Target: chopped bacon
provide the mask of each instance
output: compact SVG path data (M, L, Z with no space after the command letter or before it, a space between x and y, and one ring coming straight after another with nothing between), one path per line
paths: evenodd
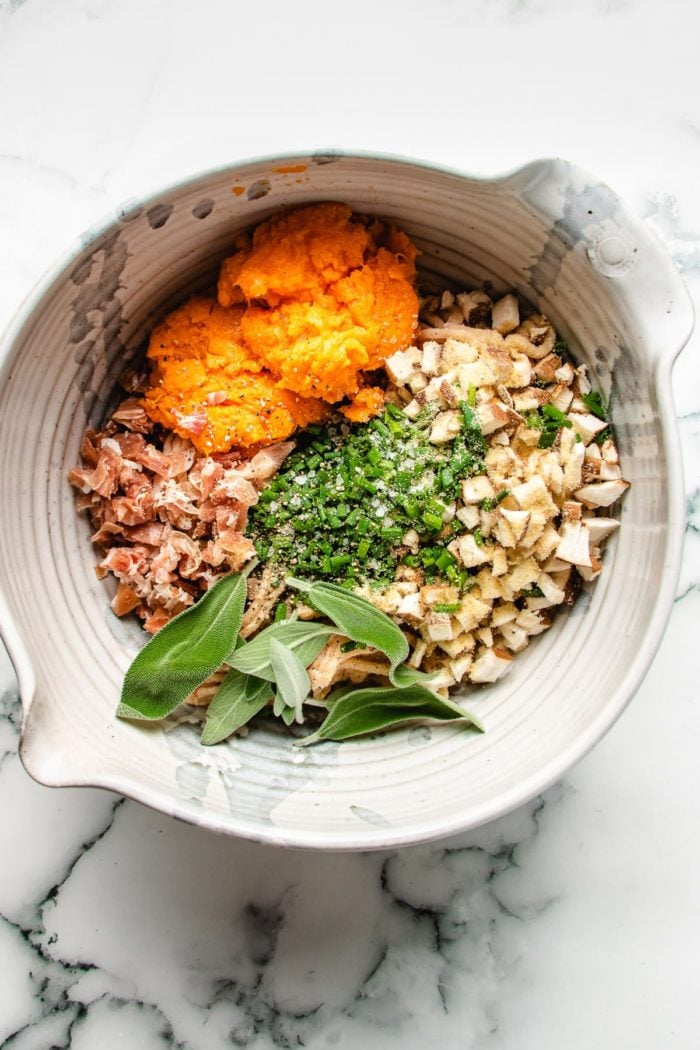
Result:
M201 495L203 500L207 500L210 496L214 488L223 476L224 470L223 466L210 458L206 458L203 463L199 474Z
M82 459L85 463L94 468L97 464L99 456L99 439L101 435L93 429L87 429L84 434L81 446L80 453Z
M111 548L99 566L114 573L119 579L137 574L142 575L148 571L150 554L146 547L138 546L128 547L121 546Z
M145 447L139 454L134 457L136 461L148 470L164 478L168 478L170 473L170 459L165 453L156 449L155 446L149 443Z
M135 609L140 603L141 599L131 587L121 581L118 586L117 591L111 603L111 607L117 616L122 617Z
M289 441L275 444L261 450L248 461L240 465L240 473L249 480L261 481L269 479L278 471L281 465L295 447L295 442Z
M133 397L122 402L115 411L112 416L113 421L125 427L129 430L145 434L150 432L154 425L146 413L141 399Z
M153 515L153 501L151 493L149 491L138 494L134 497L127 496L113 499L111 505L116 521L128 526L136 526L148 523Z
M225 553L228 562L232 571L238 571L255 555L255 548L253 542L234 529L226 529L219 532L218 545Z
M111 497L117 489L119 471L121 464L121 453L105 443L112 439L104 439L100 451L97 465L92 473L86 481L90 488L101 496Z
M157 522L151 521L125 530L125 534L129 540L135 543L151 546L160 546L163 542L169 528L167 525Z
M159 443L159 428L149 442L142 434L138 418L139 400L133 397L122 403L116 414L101 431L86 431L81 450L83 465L70 472L70 482L79 490L78 507L88 512L94 530L92 539L105 553L95 571L101 579L111 573L120 582L112 606L117 616L135 611L151 634L160 629L171 617L191 605L224 572L241 570L254 555L254 544L245 534L249 508L258 502L260 489L295 446L288 441L258 452L251 460L243 462L237 452L204 456L196 452L190 441L170 433Z
M198 406L190 413L186 414L181 412L176 409L173 412L178 427L183 430L196 436L201 435L206 428L208 421L207 412L203 406Z
M172 618L170 613L161 607L159 607L146 618L144 622L144 628L148 633L155 634L159 630Z
M118 432L114 438L120 448L122 456L126 459L133 461L144 450L146 442L142 434L127 432Z
M74 468L69 472L68 479L71 485L79 489L85 497L92 492L91 485L91 481L93 470L86 468Z
M124 531L123 527L113 522L104 522L99 529L91 537L91 542L106 548L110 542L114 542L114 537L123 535Z
M234 468L223 473L211 492L211 501L216 504L222 504L233 500L238 502L247 508L258 503L259 497L258 493L254 486L244 477L240 471Z

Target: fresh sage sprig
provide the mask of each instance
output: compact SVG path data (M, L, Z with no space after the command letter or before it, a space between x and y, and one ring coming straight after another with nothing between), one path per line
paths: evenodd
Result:
M201 739L204 745L213 745L226 739L236 731L248 723L252 717L265 707L273 697L273 689L269 682L246 675L234 669L230 669L220 686L208 708Z
M334 584L288 580L289 585L304 592L308 603L331 622L284 620L269 625L249 643L239 636L246 599L246 574L224 576L192 607L170 621L137 655L126 675L117 714L122 717L153 720L166 716L222 665L230 667L208 709L201 742L212 745L226 739L273 700L273 713L289 725L294 721L303 722L303 705L312 688L307 668L322 649L330 635L338 634L383 653L389 659L391 687L359 688L344 684L328 697L328 715L319 729L301 741L305 746L323 740L345 740L408 722L420 720L464 722L482 730L479 720L452 701L441 697L428 687L433 677L404 664L409 648L404 634L392 620L364 599Z
M243 672L272 682L276 680L270 657L272 640L276 640L293 652L304 666L308 666L323 648L329 635L338 633L335 627L316 621L284 620L273 624L257 634L249 644L236 652L229 662L231 666Z
M146 645L134 659L125 676L117 715L125 718L151 720L161 719L170 713L230 657L237 643L246 600L246 581L244 575L229 575L220 579L191 607L170 620Z
M331 620L341 633L353 641L374 648L386 655L390 662L389 679L397 685L394 679L396 668L405 661L409 654L408 642L399 627L387 616L366 600L346 589L331 583L322 582L310 584L289 577L287 584L304 591L306 599L311 606Z
M435 693L418 684L402 688L390 687L367 688L342 692L335 701L332 693L328 699L331 710L318 730L298 742L300 746L307 746L324 740L341 741L386 729L404 723L420 720L468 723L483 732L483 726L477 718L448 699L441 698Z
M277 687L277 695L294 713L294 717L299 724L303 721L303 715L302 706L311 689L311 683L306 668L294 650L275 638L270 641L270 662Z

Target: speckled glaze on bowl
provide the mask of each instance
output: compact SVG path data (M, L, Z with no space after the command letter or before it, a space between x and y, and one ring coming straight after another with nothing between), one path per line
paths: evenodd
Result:
M563 160L540 160L502 178L479 179L409 161L358 155L319 154L252 161L202 176L123 209L87 235L26 302L1 343L0 456L4 493L0 532L0 625L20 680L24 711L20 756L30 774L45 785L100 785L207 828L278 844L331 849L368 849L411 843L453 833L501 815L553 783L603 735L628 703L652 659L670 612L679 565L683 519L681 463L670 392L670 366L692 330L691 302L671 261L643 223L628 213L609 188ZM469 697L488 729L483 737L451 727L407 729L364 741L296 750L287 736L263 729L209 750L200 746L196 726L176 720L143 728L114 719L121 679L143 638L139 626L118 621L109 609L106 585L96 579L87 521L77 514L66 471L77 462L82 430L102 419L114 393L114 380L159 315L189 291L209 284L237 231L283 207L330 198L396 220L421 247L423 269L443 278L515 288L551 317L612 399L624 473L634 483L622 506L622 529L606 551L604 573L573 609L517 658L508 678Z

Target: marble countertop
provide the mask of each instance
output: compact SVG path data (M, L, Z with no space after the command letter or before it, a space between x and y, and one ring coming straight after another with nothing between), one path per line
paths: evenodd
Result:
M499 821L451 841L386 853L339 855L284 851L210 835L98 790L46 790L30 780L16 757L20 706L8 660L0 668L0 1048L71 1050L321 1047L417 1050L435 1041L452 1050L574 1050L593 1047L697 1048L697 963L700 917L697 901L700 710L692 684L700 602L700 332L677 361L674 386L685 460L688 512L685 554L674 612L662 646L632 705L602 743L553 790ZM260 153L337 146L408 154L492 175L538 156L564 155L608 181L661 236L700 306L700 80L696 53L700 14L685 0L636 0L446 0L340 4L273 0L258 6L218 0L0 0L0 327L48 265L87 227L118 203L199 169Z

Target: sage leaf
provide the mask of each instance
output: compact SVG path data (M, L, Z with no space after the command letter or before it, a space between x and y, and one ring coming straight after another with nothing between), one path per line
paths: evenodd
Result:
M307 593L307 601L336 625L340 633L354 641L378 650L388 657L391 665L389 678L393 681L396 667L405 661L409 654L408 642L400 628L388 617L368 601L342 587L329 583L322 582L313 584Z
M281 717L285 725L289 726L295 721L296 713L295 708L291 707L285 705L281 712Z
M462 722L483 731L483 726L477 718L449 699L444 699L419 684L402 688L384 687L359 689L343 694L333 703L325 720L319 729L299 742L298 746L305 746L325 740L341 741L386 729L400 724L424 719L442 722Z
M394 670L392 680L397 687L404 688L411 685L420 684L427 686L438 677L438 672L426 673L411 667L406 664L402 664Z
M270 682L250 677L232 668L226 675L208 708L201 738L203 745L213 745L224 740L243 726L269 702L273 694Z
M283 700L287 707L293 709L297 723L303 722L303 702L307 697L311 689L311 683L304 665L294 651L290 649L277 639L272 639L270 643L270 662L275 678L277 693Z
M273 682L276 678L270 662L270 644L275 639L294 652L304 666L308 666L323 648L329 635L338 633L334 627L315 621L284 620L273 624L259 633L250 643L240 650L228 661L231 666L247 674Z
M241 574L231 574L220 579L191 607L170 620L136 656L125 676L117 715L124 718L154 720L161 719L171 712L230 657L236 645L246 600L246 580Z

